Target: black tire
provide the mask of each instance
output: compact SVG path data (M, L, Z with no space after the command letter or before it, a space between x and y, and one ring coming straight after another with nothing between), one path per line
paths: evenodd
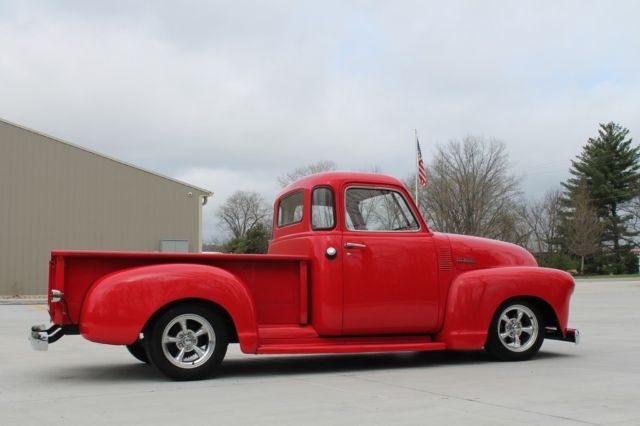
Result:
M545 326L540 311L536 305L530 301L521 299L513 299L502 304L497 310L491 322L485 347L486 351L496 358L502 361L522 361L530 359L539 351L544 339Z
M144 363L149 364L150 362L146 352L146 350L142 343L139 340L134 343L126 346L126 347L130 354L138 360Z
M160 315L149 328L149 337L145 338L147 355L153 364L164 374L172 379L182 381L203 379L208 377L215 371L222 361L226 353L228 344L228 333L225 321L216 313L202 306L190 303L175 306Z

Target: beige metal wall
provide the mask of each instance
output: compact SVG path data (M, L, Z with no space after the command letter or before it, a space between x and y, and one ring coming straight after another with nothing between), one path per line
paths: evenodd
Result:
M34 295L46 293L49 256L52 249L114 250L158 251L162 239L180 239L189 241L189 250L196 253L201 247L201 226L202 196L211 195L204 191L122 163L8 123L0 120L0 295Z

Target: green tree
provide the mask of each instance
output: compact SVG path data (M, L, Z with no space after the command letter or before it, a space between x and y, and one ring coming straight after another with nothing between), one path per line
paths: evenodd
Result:
M597 138L589 138L582 151L572 163L570 170L571 177L562 184L566 190L566 201L570 200L579 191L583 181L591 195L592 201L604 226L604 230L600 245L601 252L600 261L608 265L607 271L620 273L627 271L624 255L632 241L633 234L627 226L630 217L622 213L622 207L637 195L640 178L640 148L631 146L632 140L628 136L629 130L617 124L611 122L600 125Z
M271 230L262 223L257 223L248 230L243 236L234 238L225 244L224 249L225 252L236 253L251 253L258 254L267 253L269 241L271 234Z

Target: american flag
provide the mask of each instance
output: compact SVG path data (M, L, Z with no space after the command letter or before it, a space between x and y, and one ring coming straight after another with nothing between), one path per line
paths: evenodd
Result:
M416 136L417 150L417 167L418 179L421 186L425 187L427 183L425 170L419 142Z

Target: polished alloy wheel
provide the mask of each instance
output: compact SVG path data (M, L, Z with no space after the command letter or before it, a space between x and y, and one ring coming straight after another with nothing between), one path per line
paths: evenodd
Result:
M183 314L176 317L167 324L164 328L161 339L162 345L162 350L167 360L177 367L184 369L192 369L206 363L215 351L216 343L216 334L210 322L202 316L195 314Z
M533 311L527 306L517 304L506 307L500 314L497 324L497 331L500 341L509 351L516 352L524 352L529 349L536 343L540 329L537 318Z

